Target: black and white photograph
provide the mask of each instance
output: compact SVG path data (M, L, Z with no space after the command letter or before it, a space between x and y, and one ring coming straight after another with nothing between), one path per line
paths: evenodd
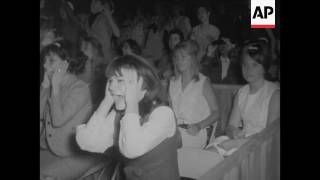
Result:
M40 0L40 59L39 64L40 84L40 159L40 180L280 180L280 0Z

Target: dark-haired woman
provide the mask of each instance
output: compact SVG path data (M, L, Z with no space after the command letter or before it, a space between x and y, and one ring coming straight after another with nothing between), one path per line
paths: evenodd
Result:
M177 159L177 149L179 146L179 138L173 112L170 107L162 105L159 95L161 86L158 78L152 67L141 58L136 56L128 55L119 58L111 63L107 70L108 81L104 99L87 124L83 124L77 128L76 140L82 150L98 153L103 153L110 148L113 147L115 153L114 155L119 162L119 168L118 179L124 179L131 180L136 179L151 180L180 180Z
M227 134L231 139L224 141L217 146L225 150L237 149L240 146L252 135L260 132L274 121L280 117L280 90L279 86L267 80L266 77L270 64L270 60L265 52L264 47L259 43L246 45L243 50L241 59L242 61L242 72L243 76L248 83L248 84L240 88L234 100L233 107L230 118L229 125L227 129Z
M85 56L81 55L75 57L71 57L68 51L63 44L55 43L47 46L43 49L44 59L44 69L45 67L44 79L41 86L40 99L40 128L42 125L40 141L40 176L57 178L64 180L74 179L80 176L95 162L95 157L86 155L80 151L76 145L74 137L75 133L75 127L87 121L92 112L92 104L88 84L83 81L78 79L76 75L83 71L86 60Z

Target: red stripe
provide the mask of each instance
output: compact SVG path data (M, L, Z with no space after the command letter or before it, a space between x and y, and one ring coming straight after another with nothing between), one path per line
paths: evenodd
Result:
M275 25L251 25L251 28L275 28Z

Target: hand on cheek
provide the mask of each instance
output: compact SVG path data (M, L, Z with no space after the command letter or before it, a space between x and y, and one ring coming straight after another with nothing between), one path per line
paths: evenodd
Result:
M65 62L64 61L54 73L52 79L52 86L54 94L57 94L59 91L60 85L66 72L68 68L68 64Z
M143 97L144 96L144 92L142 90L143 79L141 78L138 79L137 73L133 71L129 71L131 72L127 74L129 76L124 76L125 80L126 90L125 96L126 106L126 113L134 113L138 114L139 113L139 109L138 104Z

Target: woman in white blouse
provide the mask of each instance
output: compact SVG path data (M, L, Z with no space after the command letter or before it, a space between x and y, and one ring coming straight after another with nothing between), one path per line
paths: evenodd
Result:
M87 124L80 125L77 129L76 139L78 144L82 150L98 153L103 153L110 148L114 147L114 155L119 162L121 167L117 178L130 179L166 179L179 180L179 176L177 158L177 149L179 145L179 135L177 130L173 112L170 107L161 105L159 94L161 87L160 82L156 74L150 65L143 59L137 56L129 55L125 55L112 62L107 71L108 81L104 99Z
M189 40L180 42L174 49L173 61L176 69L175 76L171 79L169 87L170 101L174 111L182 138L182 147L178 152L178 156L179 170L182 176L189 177L197 179L203 174L216 164L222 160L222 158L218 153L204 150L208 139L206 127L208 127L217 121L219 117L219 110L215 96L210 82L208 78L199 72L199 62L196 58L199 50L198 44L193 40Z
M185 147L191 147L202 148L206 145L207 139L207 133L206 128L216 122L219 117L219 110L211 84L208 78L199 72L199 63L196 58L199 50L198 43L192 40L188 40L180 43L175 47L173 60L176 68L176 75L171 79L169 87L170 100L177 119L178 124L182 127L178 128L181 132L183 145ZM186 124L186 127L185 127L181 124Z
M225 149L237 148L247 140L252 135L260 132L274 121L280 117L280 87L277 85L265 79L267 73L270 66L270 59L268 59L268 55L261 44L257 42L257 43L250 44L244 47L242 55L242 73L248 84L240 88L234 100L234 105L231 114L228 128L227 129L227 134L231 139L223 142L219 146Z

